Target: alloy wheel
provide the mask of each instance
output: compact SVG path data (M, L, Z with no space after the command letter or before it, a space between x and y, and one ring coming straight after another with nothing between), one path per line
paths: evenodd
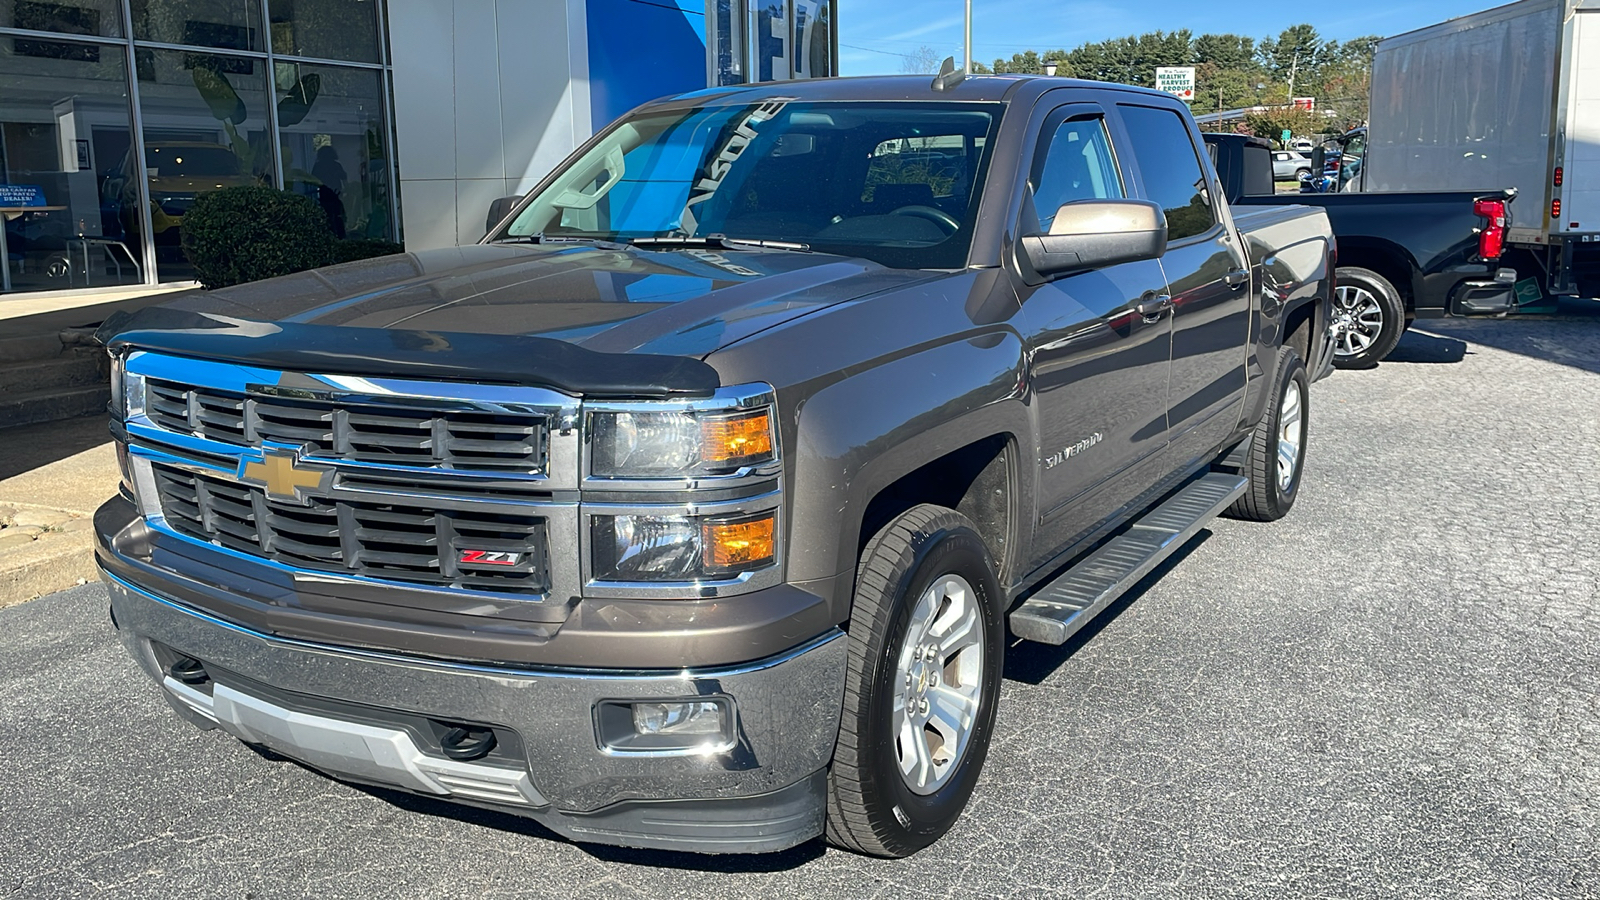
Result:
M1333 306L1333 324L1335 332L1335 351L1338 356L1351 357L1366 352L1379 337L1384 325L1382 308L1375 296L1365 288L1353 285L1341 285L1336 288Z
M1303 400L1299 382L1292 380L1288 383L1280 408L1277 461L1278 488L1286 494L1293 483L1299 462L1304 429Z
M892 722L897 767L908 789L922 796L934 793L947 783L965 756L978 719L984 667L985 623L974 588L960 575L946 574L937 579L917 600L899 656L893 689Z

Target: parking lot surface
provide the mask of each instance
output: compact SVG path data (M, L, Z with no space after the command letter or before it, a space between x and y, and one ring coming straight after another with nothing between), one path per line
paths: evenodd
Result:
M902 896L1600 898L1600 393L1600 315L1581 314L1553 320L1421 322L1379 368L1336 374L1312 390L1311 450L1301 498L1288 519L1270 526L1221 520L1066 648L1012 647L996 739L974 801L953 834L909 861L876 861L811 844L777 856L719 858L586 847L563 842L519 819L335 783L286 761L266 759L220 732L202 733L178 722L112 636L103 588L91 584L0 612L0 896L59 897L535 896L540 897L895 897Z

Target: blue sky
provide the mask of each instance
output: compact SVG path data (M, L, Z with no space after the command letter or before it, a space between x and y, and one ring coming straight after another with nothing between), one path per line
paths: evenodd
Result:
M1368 34L1392 35L1500 4L1491 0L1341 0L1336 4L1288 2L1200 2L1184 0L974 0L974 57L985 62L1025 50L1070 49L1078 44L1155 30L1189 29L1196 34L1233 32L1260 38L1297 23L1310 22L1326 38L1341 40ZM839 3L841 75L899 74L903 57L924 45L960 61L964 0L835 0Z

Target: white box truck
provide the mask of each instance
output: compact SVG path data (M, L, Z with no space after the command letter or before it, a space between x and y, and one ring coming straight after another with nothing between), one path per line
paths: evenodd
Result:
M1507 260L1525 275L1541 272L1545 293L1600 297L1600 0L1523 0L1389 38L1378 44L1372 70L1371 103L1364 158L1352 189L1373 192L1516 188L1507 239L1516 255Z

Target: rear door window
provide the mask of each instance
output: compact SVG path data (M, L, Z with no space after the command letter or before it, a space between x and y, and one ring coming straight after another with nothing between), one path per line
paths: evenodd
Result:
M1211 199L1208 181L1185 122L1175 111L1159 108L1122 105L1120 109L1148 198L1161 206L1167 216L1169 240L1175 241L1201 234L1211 229L1217 222Z

